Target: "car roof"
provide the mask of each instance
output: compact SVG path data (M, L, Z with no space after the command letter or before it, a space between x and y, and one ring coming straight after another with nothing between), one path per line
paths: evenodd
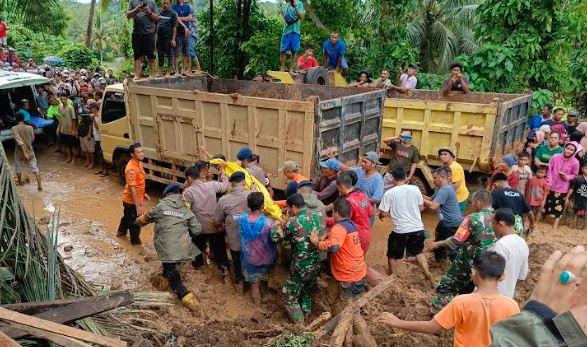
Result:
M17 87L37 85L38 84L45 84L49 83L49 79L48 79L43 76L31 73L21 72L0 71L0 89L17 88Z

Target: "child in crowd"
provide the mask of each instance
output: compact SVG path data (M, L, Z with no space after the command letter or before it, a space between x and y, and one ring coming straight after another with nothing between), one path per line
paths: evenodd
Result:
M527 184L529 180L532 176L532 171L530 167L530 155L526 152L520 152L518 155L518 164L514 166L514 171L517 172L519 179L519 183L517 187L511 187L518 190L524 194Z
M541 217L542 211L544 207L549 189L548 183L546 177L547 172L548 168L545 166L539 166L536 172L536 176L530 178L526 187L525 196L526 200L531 208L535 216L537 222Z
M285 241L291 244L291 254L292 260L289 272L286 277L283 289L285 296L285 309L291 320L296 323L302 321L304 316L311 313L312 303L312 295L316 285L316 281L320 273L320 260L318 248L310 240L311 233L320 229L320 218L318 213L305 210L305 202L302 195L294 193L286 201L288 219L282 227L274 229L271 233L271 237L274 242Z
M247 205L251 212L240 218L241 263L243 275L246 281L251 284L252 297L255 304L261 304L261 299L260 282L267 279L268 273L276 258L276 247L270 239L271 230L277 225L263 214L264 197L262 193L258 192L253 192L247 198Z
M585 227L587 203L587 161L583 161L581 165L581 174L576 177L575 178L567 194L566 201L566 205L568 209L571 205L569 200L572 199L574 213L573 224L574 228L578 228L578 218L580 217L582 220L582 228Z
M473 261L472 278L477 290L470 294L459 295L455 298L429 321L405 321L388 312L383 312L375 321L395 328L424 333L437 333L444 329L455 328L454 335L454 347L483 347L491 344L490 328L494 322L508 318L520 312L517 302L510 298L499 294L497 286L499 281L503 279L503 275L506 263L505 258L493 251L488 251L475 256Z
M330 259L331 271L335 279L339 282L341 290L341 298L346 301L358 297L365 291L367 282L367 268L360 242L357 225L350 221L352 210L351 203L345 198L338 198L333 204L333 217L335 224L328 233L326 239L321 241L316 231L310 235L310 241L320 249L331 253Z

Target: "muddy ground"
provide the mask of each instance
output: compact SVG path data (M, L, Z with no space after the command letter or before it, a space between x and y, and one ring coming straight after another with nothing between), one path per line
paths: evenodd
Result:
M29 210L41 224L46 224L55 213L60 214L59 249L68 264L99 289L131 289L154 291L149 279L162 270L152 244L153 230L152 225L142 229L143 246L131 247L128 240L115 237L122 210L121 194L123 187L117 176L101 177L79 164L66 164L61 156L51 148L39 149L37 153L40 168L44 174L44 191L38 192L34 183L20 188L22 198ZM204 312L202 317L194 317L179 304L169 309L158 310L154 319L163 333L157 340L158 344L194 346L238 346L261 345L269 340L250 336L252 332L271 329L292 329L280 304L280 290L284 275L283 269L276 267L266 290L261 308L253 305L249 292L243 297L221 281L219 273L212 265L196 271L187 263L182 269L186 284L200 298ZM362 312L379 346L452 346L452 334L447 332L439 336L394 331L371 322L381 311L390 311L405 319L429 320L428 304L435 290L427 282L416 264L406 262L393 290L389 290L364 308ZM543 261L555 249L567 250L574 245L587 243L587 231L572 230L564 225L555 233L549 224L540 223L537 231L529 237L531 270L528 280L519 284L516 299L521 303L528 299ZM390 223L377 221L372 232L372 243L366 260L370 266L384 274L387 267L385 254ZM313 317L330 308L333 296L333 282L323 281L316 296ZM449 264L431 262L431 271L438 281ZM427 212L424 217L427 230L434 230L437 217ZM151 184L148 189L154 201L159 196L162 186ZM13 149L7 146L7 153L12 157Z

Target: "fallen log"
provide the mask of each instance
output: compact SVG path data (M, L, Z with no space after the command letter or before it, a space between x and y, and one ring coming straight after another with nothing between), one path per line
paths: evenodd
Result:
M60 299L48 301L28 302L11 304L1 305L0 307L5 308L12 311L18 312L29 315L35 315L35 314L46 310L71 304L90 297L80 297L78 298Z
M310 332L315 330L319 327L321 326L329 320L332 316L331 312L327 311L325 312L324 312L318 317L304 328L304 330Z
M0 346L11 347L20 347L20 344L19 344L11 338L0 331Z
M267 338L276 336L282 333L284 329L280 328L275 328L271 329L255 330L245 332L245 336L248 338Z
M134 302L132 294L127 290L114 292L104 295L89 297L77 298L77 300L65 306L58 307L37 313L34 317L57 323L67 323L103 312L111 310L118 307L128 305ZM27 335L27 332L13 327L0 326L0 329L9 336L15 339L21 338Z
M385 280L363 295L349 305L340 313L333 318L325 324L319 329L314 332L314 341L315 343L335 328L342 316L350 312L355 313L361 308L373 299L390 287L395 279L395 276L391 275L393 276L388 276Z
M89 332L64 325L41 319L5 309L0 307L0 320L21 324L31 327L50 332L97 344L110 347L125 347L127 346L126 342L117 339L96 335Z
M344 343L349 327L352 332L353 318L356 312L349 311L340 316L339 322L336 327L331 337L329 345L331 347L340 347Z
M25 331L31 335L47 340L61 346L74 347L93 347L86 343L76 339L58 334L39 329L29 326L16 323L11 323L11 325L20 330Z

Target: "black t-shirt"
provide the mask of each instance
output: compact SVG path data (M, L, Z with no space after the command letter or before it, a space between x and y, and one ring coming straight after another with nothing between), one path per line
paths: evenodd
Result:
M492 206L494 209L503 208L510 208L515 215L522 216L530 211L530 208L521 192L515 189L511 188L500 188L492 191L491 195L493 200Z
M161 9L159 13L160 16L157 24L158 32L158 38L165 38L172 39L173 29L178 26L178 16L176 12L170 9L168 11Z
M579 175L574 179L572 189L573 187L573 192L572 196L574 201L574 206L578 209L585 209L587 206L587 181L583 175Z

